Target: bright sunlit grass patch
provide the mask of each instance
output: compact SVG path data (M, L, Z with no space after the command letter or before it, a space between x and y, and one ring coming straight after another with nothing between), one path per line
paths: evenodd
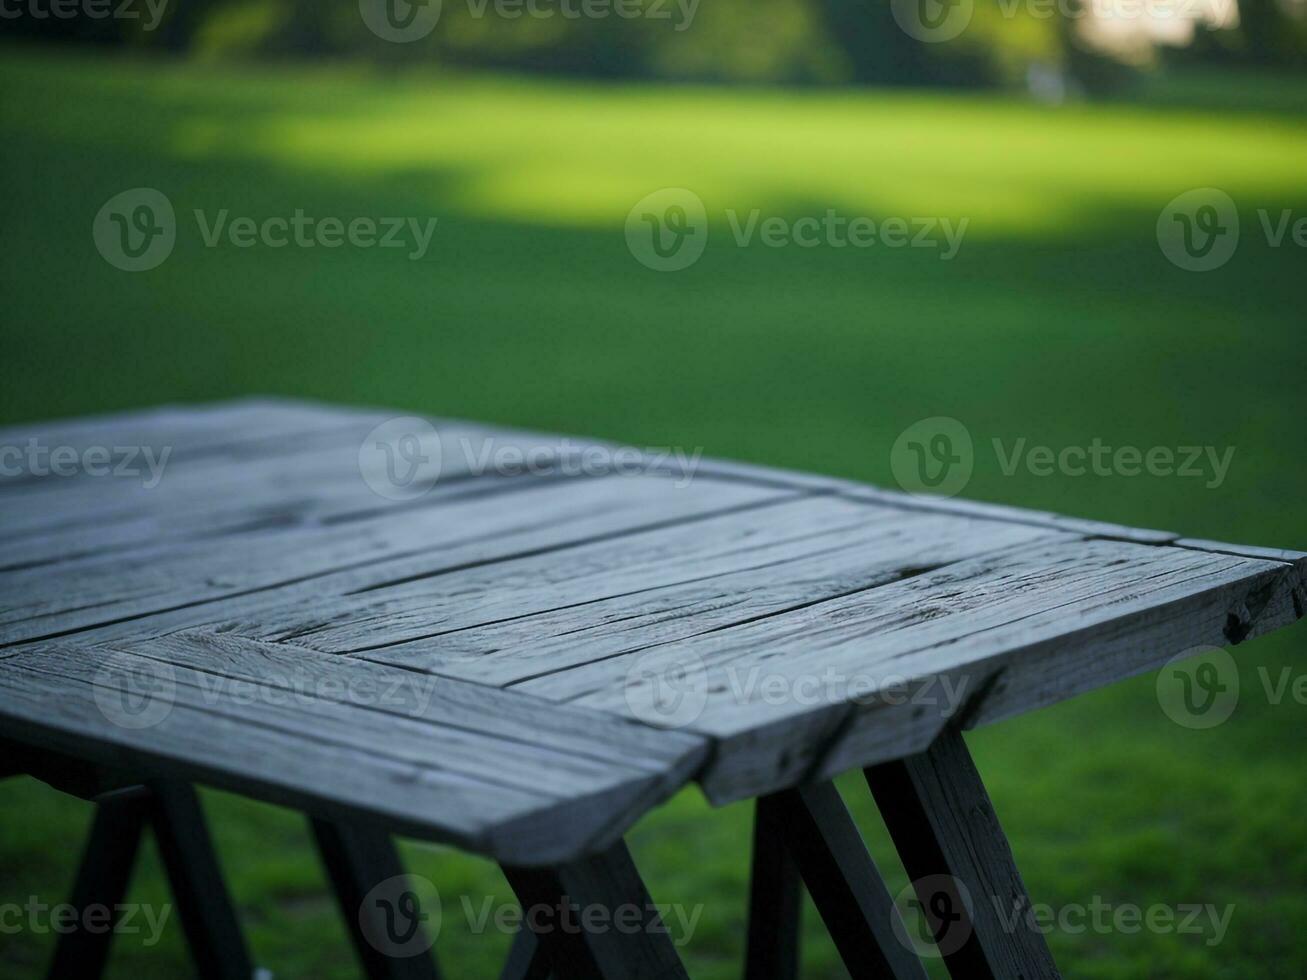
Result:
M40 112L46 86L67 69L19 59L1 75L11 96L5 122L71 141L127 140L186 160L225 159L338 179L385 178L409 182L447 212L574 227L619 228L634 202L658 187L685 186L705 200L711 222L722 223L725 210L821 215L828 207L843 215L966 217L972 238L1081 233L1110 226L1119 212L1157 208L1184 188L1217 186L1252 206L1293 194L1301 187L1307 128L1283 117L1241 118L1189 111L1166 114L1127 105L1043 106L1002 97L947 94L751 91L693 88L600 88L566 82L418 73L384 78L318 69L301 75L263 69L206 80L206 74L151 68L157 84L124 81L118 67L79 67L82 84L99 73L121 116L91 115L75 104Z

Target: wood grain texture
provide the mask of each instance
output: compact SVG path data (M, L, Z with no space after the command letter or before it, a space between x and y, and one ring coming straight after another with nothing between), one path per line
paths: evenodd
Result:
M0 446L171 446L172 454L157 487L115 478L22 476L0 482L0 735L104 765L117 761L358 820L371 820L524 864L570 859L610 845L640 814L692 779L717 803L778 791L925 750L945 727L987 724L1156 667L1192 645L1239 643L1300 619L1307 610L1307 554L1226 544L989 504L921 498L833 478L705 459L688 482L664 459L634 456L635 475L570 475L562 464L582 446L611 454L612 444L433 419L443 466L439 478L416 499L391 501L370 490L359 446L378 423L406 412L255 399L0 429ZM157 730L111 726L96 705L105 664L127 673L170 670L177 701ZM537 461L532 472L500 472L486 455L502 448ZM390 685L402 692L396 704L361 704L339 693ZM672 679L692 711L668 714L649 696ZM312 677L312 696L275 699Z
M693 664L694 681L707 695L687 728L710 737L717 748L700 781L715 803L745 798L808 779L828 778L857 765L923 751L952 716L964 710L966 726L988 723L1159 666L1175 654L1195 645L1234 643L1299 619L1305 584L1298 566L1194 550L1065 536L1010 548L699 638L635 654L641 673L654 674ZM569 671L574 695L566 700L620 713L630 712L629 683L634 659L615 657Z
M237 638L178 637L153 645L151 657L115 650L58 644L27 648L0 661L0 732L19 741L149 776L185 776L329 818L385 820L406 833L456 844L518 863L553 862L612 843L635 819L690 779L707 748L697 737L678 734L674 740L613 716L549 704L528 696L360 663L294 661L294 650L266 650ZM153 715L141 715L141 702L163 706Z
M1043 934L1034 926L1030 899L992 805L960 733L946 729L926 752L868 769L865 775L920 901L922 913L954 980L1056 980L1060 977Z
M171 542L166 546L0 573L0 646L52 638L214 602L255 597L246 605L263 606L270 599L285 601L311 595L340 595L389 583L436 576L460 567L501 562L507 557L562 548L599 537L620 535L780 498L775 491L739 485L701 483L678 488L664 478L609 478L584 481L541 481L521 499L507 500L498 495L433 499L426 507L387 511L357 521L266 529L257 532ZM223 614L201 610L180 621L203 622ZM160 624L165 629L179 625L176 619ZM143 635L152 635L156 624L148 624Z

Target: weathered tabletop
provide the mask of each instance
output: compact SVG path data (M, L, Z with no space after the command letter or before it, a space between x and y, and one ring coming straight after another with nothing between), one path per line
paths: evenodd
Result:
M644 813L692 780L717 804L755 796L923 750L950 720L968 727L995 721L1152 668L1195 644L1233 644L1301 618L1307 605L1307 556L989 506L919 498L842 481L704 460L689 478L667 459L623 457L613 473L563 465L587 443L451 421L376 453L373 430L396 414L281 401L245 401L0 429L8 461L0 487L0 737L94 762L204 782L326 816L377 819L397 831L456 844L520 866L560 862L607 847ZM384 490L401 466L440 451L436 481ZM127 447L150 448L134 460L140 475L97 475L102 454L126 470ZM32 446L61 453L63 471L32 463ZM156 484L146 463L169 452Z

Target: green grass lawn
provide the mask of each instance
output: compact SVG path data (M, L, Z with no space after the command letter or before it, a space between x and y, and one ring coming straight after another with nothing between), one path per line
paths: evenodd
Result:
M968 496L1229 540L1307 547L1303 248L1267 245L1256 211L1307 213L1307 128L1288 100L1262 113L1236 111L1227 85L1212 109L1143 103L1045 108L991 96L589 87L510 78L369 74L355 68L218 69L5 50L0 65L0 151L7 188L0 216L0 423L260 391L368 403L665 445L892 484L888 449L902 428L924 416L953 415L970 429L978 451ZM1299 978L1307 971L1307 788L1299 756L1307 707L1267 697L1258 670L1302 672L1307 629L1301 626L1239 648L1243 696L1231 720L1211 731L1190 731L1167 720L1148 676L969 737L1037 903L1234 906L1225 936L1054 930L1051 947L1070 977ZM357 972L299 816L215 793L206 795L220 851L258 959L286 977L354 977ZM630 840L658 900L704 907L685 956L696 979L737 977L743 942L749 808L711 810L689 790L639 824ZM90 808L22 778L0 784L0 903L64 900ZM394 250L205 247L192 214L438 217L431 252L417 262ZM951 263L924 249L735 246L724 213L968 218L963 248ZM991 444L1236 447L1228 476L1218 488L1200 478L1005 474ZM411 868L439 886L446 910L438 947L450 977L495 977L507 937L470 933L458 896L510 895L494 866L438 847L407 847ZM711 232L702 260L682 272L658 274L632 259L621 229L636 200L664 186L689 187L706 202ZM1166 202L1195 186L1221 187L1237 201L1243 232L1238 252L1217 272L1185 273L1162 256L1153 229ZM143 185L166 192L179 214L177 249L157 270L127 275L101 260L89 229L110 196ZM181 928L172 920L157 948L121 936L111 971L117 978L185 971ZM4 976L40 976L52 937L0 929ZM844 786L892 890L906 884L864 786ZM812 910L805 921L805 976L844 975ZM132 892L141 902L166 900L152 851Z

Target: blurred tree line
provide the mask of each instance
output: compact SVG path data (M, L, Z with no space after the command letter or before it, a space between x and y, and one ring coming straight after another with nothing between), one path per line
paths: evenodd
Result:
M280 57L349 57L385 64L431 63L613 78L817 84L1000 86L1052 77L1059 88L1106 89L1139 67L1139 61L1090 43L1081 29L1087 5L1115 0L907 0L948 12L949 4L968 3L972 18L960 36L940 44L918 41L895 22L895 0L597 0L607 17L565 16L596 0L416 0L440 6L436 27L415 43L396 44L365 28L357 0L0 0L0 33L48 40L159 49L201 59ZM1220 30L1199 25L1191 45L1156 49L1151 60L1218 62L1307 70L1307 0L1238 0L1238 23ZM66 10L138 11L138 16L54 16L48 12L60 4ZM1177 7L1203 0L1128 0L1135 3L1168 2ZM409 0L377 0L404 14ZM158 10L157 26L149 29L149 9ZM613 4L623 3L629 16L617 17Z

